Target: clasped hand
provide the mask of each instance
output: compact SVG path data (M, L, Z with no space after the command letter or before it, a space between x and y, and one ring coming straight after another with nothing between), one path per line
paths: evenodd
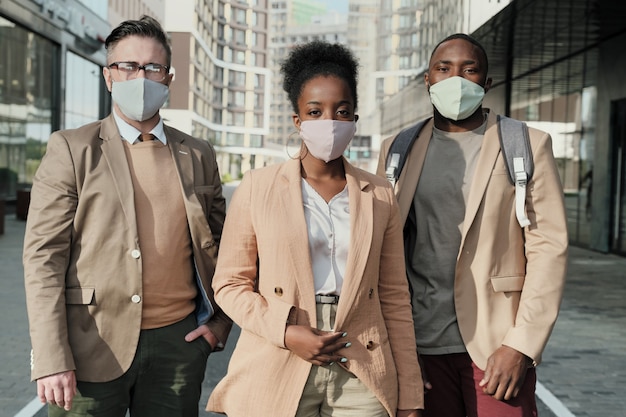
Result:
M345 340L347 334L343 332L331 331L325 331L301 325L288 325L285 332L285 345L288 349L301 358L315 365L320 366L327 365L337 362L345 363L348 359L336 353L342 349L350 347L351 343Z

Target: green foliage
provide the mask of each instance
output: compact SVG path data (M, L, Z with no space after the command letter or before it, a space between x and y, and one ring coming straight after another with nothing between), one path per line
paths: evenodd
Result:
M221 180L222 184L224 184L233 181L232 177L230 173L226 173L222 175Z
M25 155L27 160L41 160L46 150L46 145L47 144L35 139L30 138L26 140L25 151Z

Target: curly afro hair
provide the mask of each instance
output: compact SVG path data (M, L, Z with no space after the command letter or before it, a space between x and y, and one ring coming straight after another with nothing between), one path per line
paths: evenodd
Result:
M281 66L281 72L284 76L283 89L287 93L295 113L299 113L297 102L304 86L308 81L318 76L335 76L346 81L353 95L355 110L357 106L357 91L358 63L350 49L343 45L329 43L325 41L316 40L308 43L295 46Z

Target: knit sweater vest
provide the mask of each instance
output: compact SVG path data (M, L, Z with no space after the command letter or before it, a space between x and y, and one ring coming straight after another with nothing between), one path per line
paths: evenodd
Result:
M131 145L123 140L134 189L134 198L139 244L141 252L143 289L142 294L142 329L160 328L179 321L194 311L197 291L193 276L191 237L189 231L180 182L169 147L157 140Z

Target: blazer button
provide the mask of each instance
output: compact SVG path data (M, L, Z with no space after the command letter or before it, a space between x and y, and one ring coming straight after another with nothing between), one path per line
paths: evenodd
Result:
M134 259L138 259L140 256L140 251L136 249L135 249L131 251L131 255Z
M138 295L136 294L131 297L131 302L136 304L140 302L141 301L141 297Z
M368 341L366 345L366 349L368 350L372 350L374 347L374 342L372 341Z
M282 296L283 294L283 289L280 287L275 287L274 291L277 296Z

